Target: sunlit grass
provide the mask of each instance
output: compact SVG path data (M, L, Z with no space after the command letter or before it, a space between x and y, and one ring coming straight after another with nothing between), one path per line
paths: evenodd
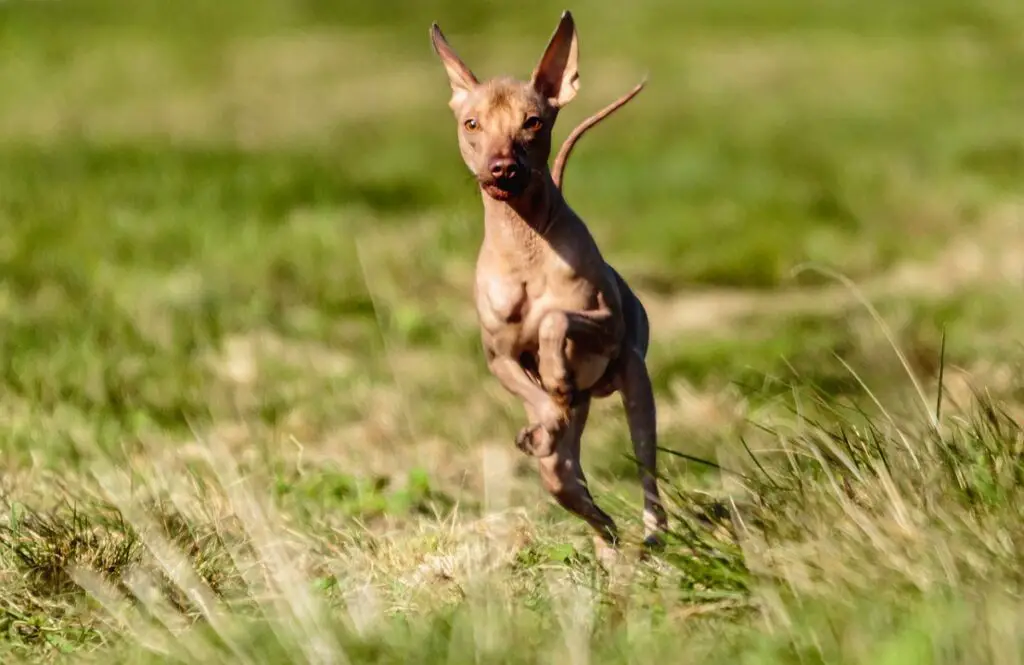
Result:
M597 402L585 437L584 461L596 498L624 528L623 567L606 573L595 564L585 528L545 497L531 462L511 447L522 411L485 370L471 301L473 266L481 233L479 199L458 157L443 71L429 46L426 27L436 19L479 74L529 72L561 10L531 0L514 8L447 2L354 5L335 2L185 2L173 13L158 2L0 3L0 289L0 662L47 662L71 655L102 662L401 663L1020 663L1022 446L1020 266L1024 145L1019 128L1022 12L1015 2L645 2L627 7L589 0L571 8L581 31L582 88L560 122L558 134L648 74L650 84L627 110L586 137L571 161L567 196L650 311L663 475L674 531L663 553L638 558L640 495L618 398Z

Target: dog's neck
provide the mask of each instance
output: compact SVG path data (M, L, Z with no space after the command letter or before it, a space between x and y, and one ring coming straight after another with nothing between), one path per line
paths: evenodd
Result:
M545 168L519 197L504 201L498 200L481 191L484 209L485 242L495 243L514 251L527 251L546 242L546 237L566 205L561 192L555 185L549 171Z

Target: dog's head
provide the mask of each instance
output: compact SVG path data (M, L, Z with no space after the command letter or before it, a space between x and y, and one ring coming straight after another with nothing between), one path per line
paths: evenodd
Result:
M446 70L452 90L451 107L458 123L459 144L463 159L485 193L495 199L504 201L520 197L545 174L551 149L551 132L559 109L573 99L578 89L578 39L571 14L566 10L528 82L504 77L480 82L452 49L436 23L431 26L432 43Z

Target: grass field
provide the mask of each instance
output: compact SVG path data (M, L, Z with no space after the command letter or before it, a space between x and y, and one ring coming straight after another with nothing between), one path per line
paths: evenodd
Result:
M533 467L511 444L524 416L485 369L472 307L471 278L482 227L479 197L459 160L444 73L427 40L434 19L478 75L528 74L564 8L544 3L282 0L9 0L0 3L0 559L0 662L329 663L657 663L801 664L1024 663L1024 307L1024 4L1010 0L645 0L629 5L583 0L572 6L581 38L581 94L562 115L558 135L648 74L649 86L627 109L585 138L569 163L566 196L649 309L664 474L674 534L663 554L636 560L641 501L618 399L597 402L584 441L584 461L595 495L626 531L627 557L610 576L596 567L586 529L545 497Z

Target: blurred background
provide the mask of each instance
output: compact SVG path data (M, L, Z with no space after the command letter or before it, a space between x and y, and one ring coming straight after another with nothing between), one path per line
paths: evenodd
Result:
M270 474L274 494L295 512L343 530L344 519L397 520L459 502L470 515L485 497L480 451L510 449L523 414L485 370L473 311L471 283L482 228L479 196L459 158L445 74L428 41L434 19L477 76L530 74L564 8L575 14L581 49L581 93L561 115L555 138L647 75L648 87L634 102L585 137L569 162L565 195L591 228L606 256L638 291L652 318L651 371L657 387L663 446L712 459L751 414L772 413L775 398L810 384L837 398L861 399L864 381L880 399L898 400L912 388L892 342L924 383L935 382L944 332L949 390L971 382L1006 397L1011 411L1024 400L1015 378L1024 318L1019 291L1024 277L1024 4L1013 0L667 0L547 2L279 0L7 0L0 3L0 382L5 498L44 505L75 490L52 491L54 476L74 485L97 450L123 461L192 445L197 435L219 437L241 460ZM590 419L585 462L604 494L629 497L621 511L636 513L639 498L618 400L605 400ZM531 465L514 458L512 504L545 505ZM712 482L704 467L666 456L666 468L684 483ZM860 299L876 306L892 339Z
M291 416L317 435L367 414L352 386L402 385L403 399L464 405L469 385L481 385L479 418L450 418L443 408L416 408L411 427L463 441L505 436L520 414L485 377L472 310L471 273L481 235L480 202L459 158L444 73L426 35L434 19L478 75L529 75L563 9L542 3L235 1L136 2L12 0L1 5L3 61L0 65L0 214L2 221L4 391L40 419L57 407L111 425L105 445L142 426L177 431L187 419L240 418L274 426ZM924 371L933 370L940 328L952 325L954 359L967 362L1010 344L1020 270L1020 185L1024 171L1022 14L1018 2L753 0L614 3L585 0L573 10L581 39L581 94L562 115L556 137L649 74L650 84L635 102L582 141L568 168L566 191L612 262L638 288L654 319L653 373L661 391L676 383L714 390L798 371L840 392L856 383L831 355L861 356L870 371L872 321L834 277L798 267L811 263L854 279L884 309ZM495 408L508 416L494 429Z

